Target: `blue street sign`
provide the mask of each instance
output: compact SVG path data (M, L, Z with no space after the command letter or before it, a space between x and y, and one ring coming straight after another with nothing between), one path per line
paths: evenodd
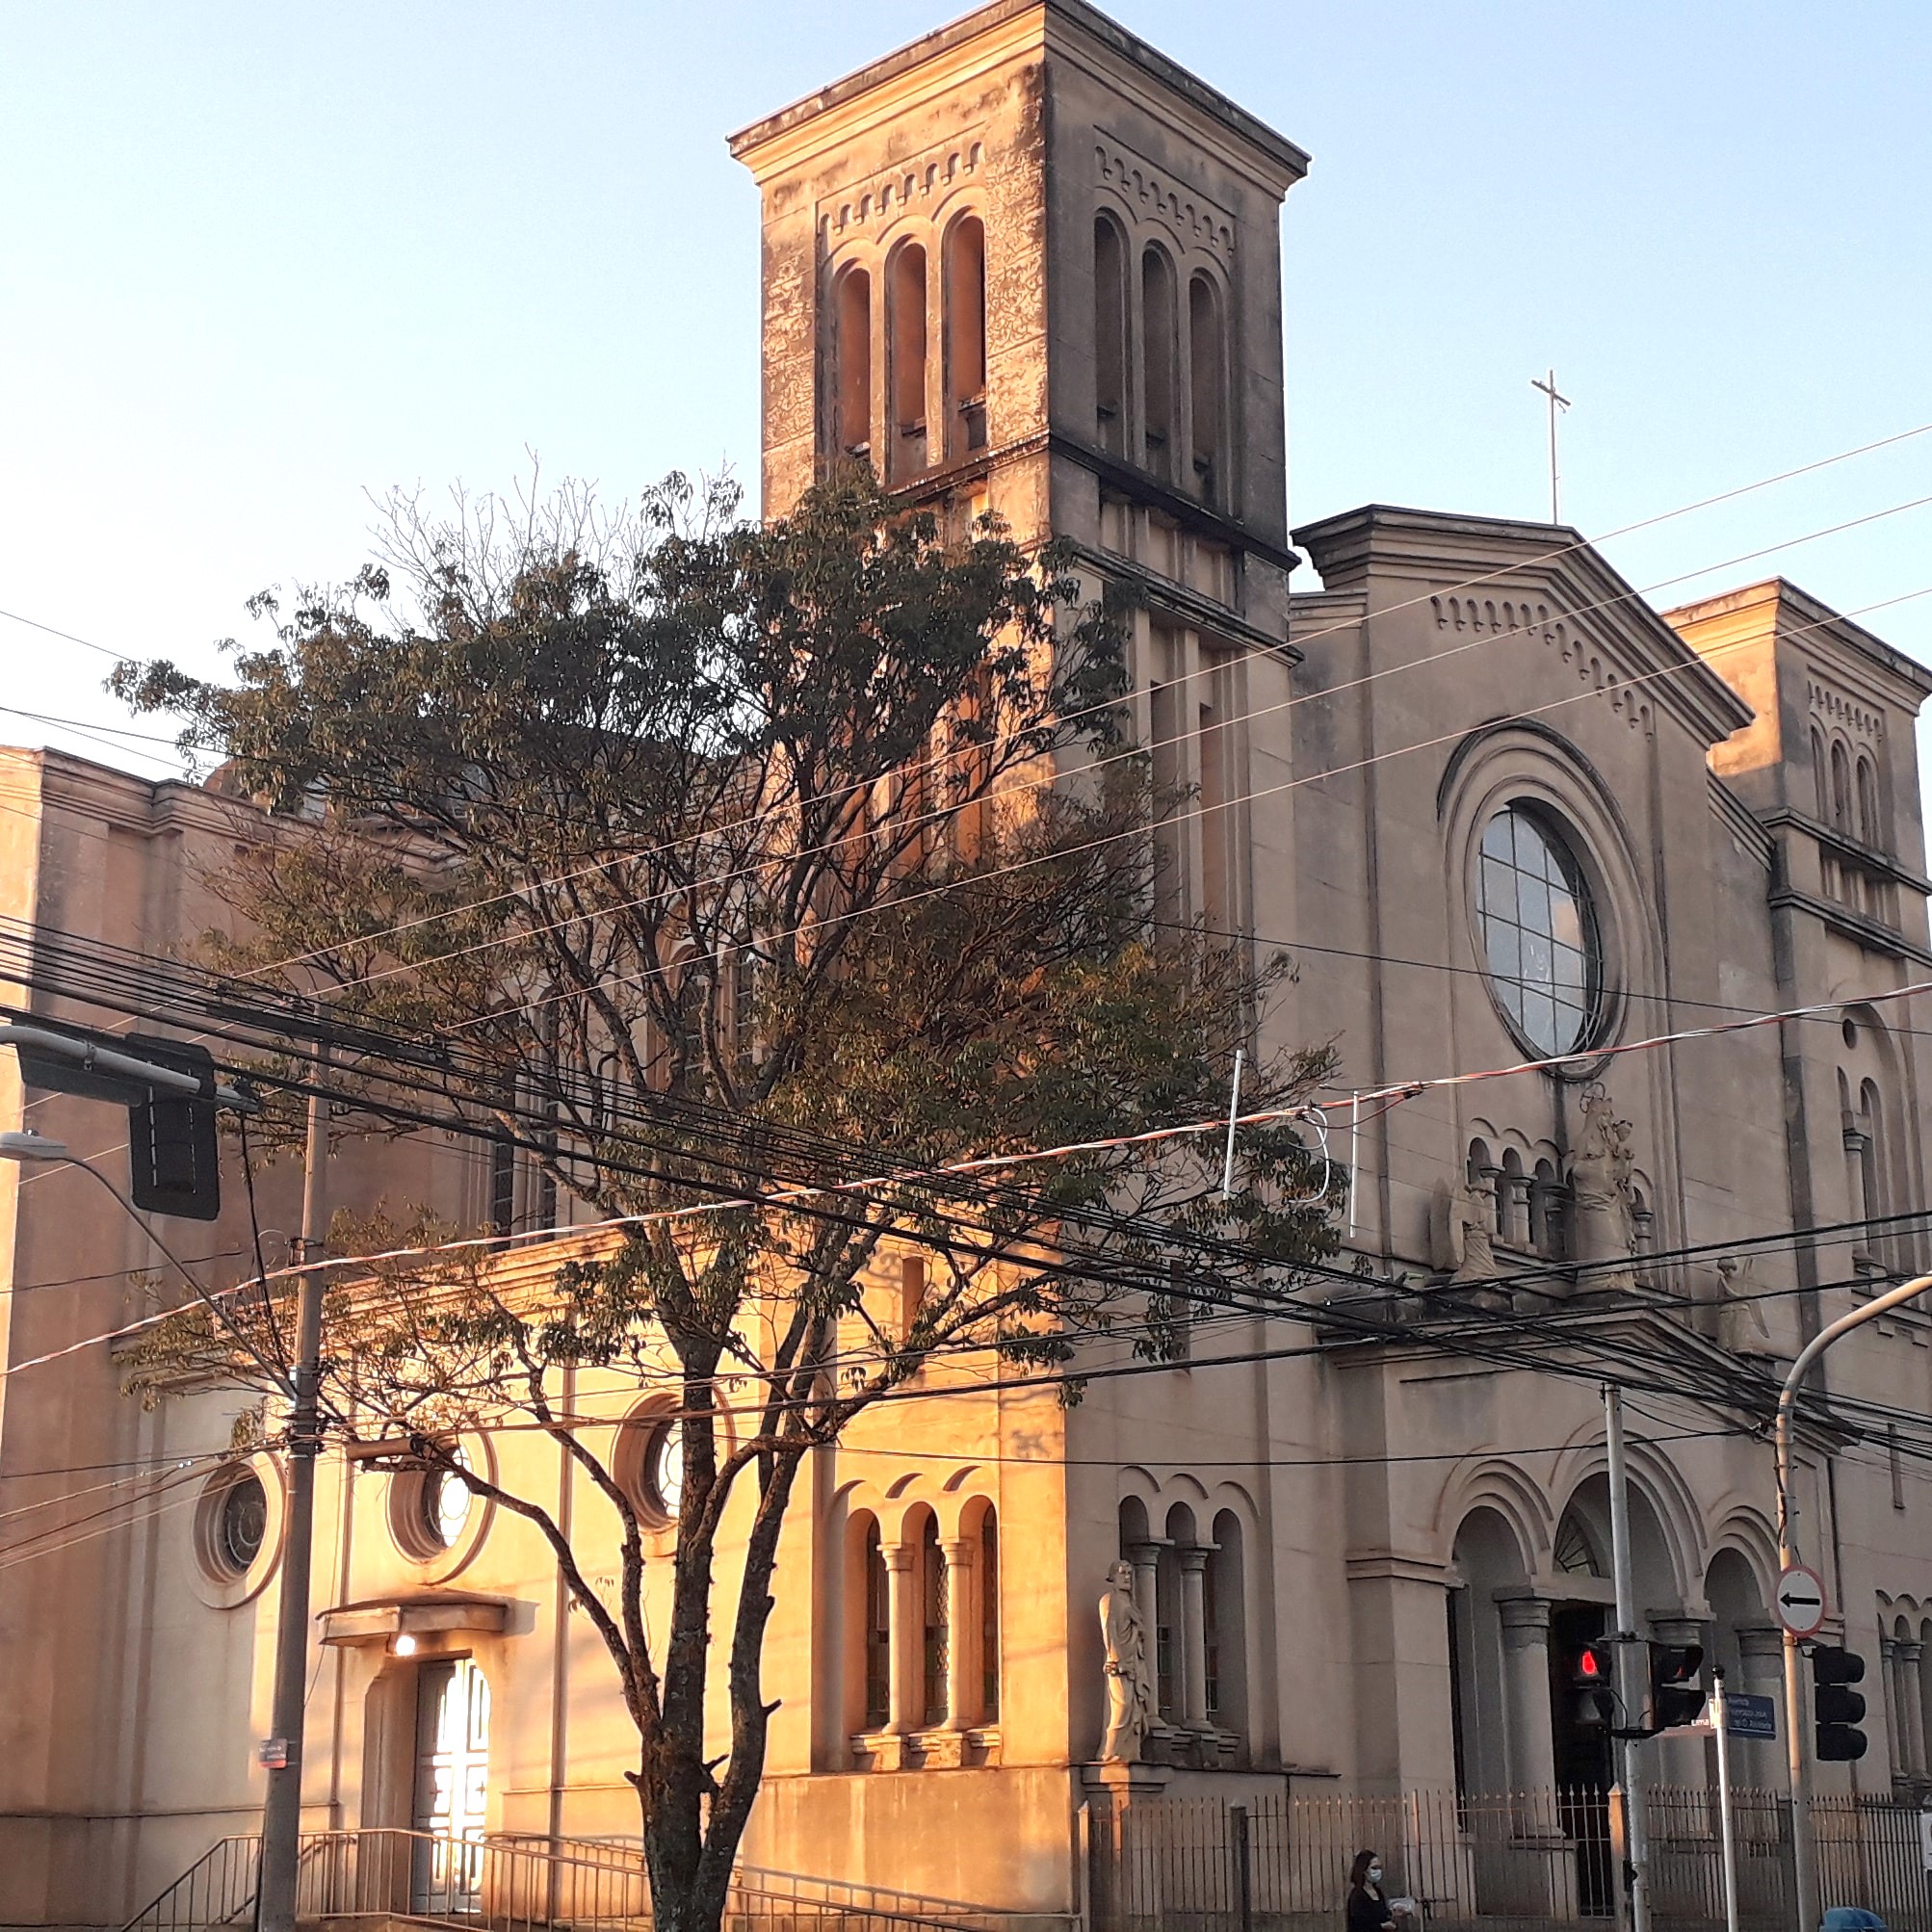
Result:
M1774 1700L1768 1696L1728 1692L1725 1700L1729 1733L1735 1737L1774 1740L1778 1735Z

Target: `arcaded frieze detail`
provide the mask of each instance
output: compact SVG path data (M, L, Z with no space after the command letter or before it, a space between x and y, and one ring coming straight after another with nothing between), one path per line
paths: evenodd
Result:
M1431 613L1438 631L1467 632L1476 636L1534 636L1575 668L1580 681L1606 695L1611 707L1632 729L1653 730L1652 706L1638 695L1633 681L1605 664L1605 652L1560 614L1553 614L1549 602L1437 595L1429 598Z
M1162 216L1180 231L1226 258L1233 257L1237 218L1192 186L1179 186L1160 169L1103 129L1096 129L1095 160L1099 181L1112 188L1128 203Z
M1884 722L1882 715L1833 689L1815 677L1807 679L1807 699L1811 711L1835 722L1851 735L1876 740L1884 737Z
M967 133L879 173L858 191L844 190L835 197L824 197L818 203L821 231L831 238L876 223L880 226L977 174L985 162L984 144Z

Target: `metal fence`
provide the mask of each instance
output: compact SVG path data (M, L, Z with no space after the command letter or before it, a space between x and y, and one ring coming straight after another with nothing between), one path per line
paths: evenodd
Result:
M1424 1932L1468 1927L1518 1932L1581 1927L1615 1915L1620 1880L1607 1793L1584 1788L1479 1796L1431 1792L1352 1798L1162 1799L1089 1808L1085 1832L1092 1932L1339 1932L1349 1864L1364 1847L1382 1854L1387 1893L1415 1900ZM1823 1901L1876 1911L1893 1932L1932 1932L1932 1904L1920 1851L1920 1814L1886 1799L1843 1795L1814 1801ZM1647 1793L1652 1916L1660 1932L1705 1932L1725 1922L1716 1793L1701 1788L1664 1788ZM1734 1792L1740 1922L1749 1932L1780 1932L1790 1923L1789 1805L1772 1792Z

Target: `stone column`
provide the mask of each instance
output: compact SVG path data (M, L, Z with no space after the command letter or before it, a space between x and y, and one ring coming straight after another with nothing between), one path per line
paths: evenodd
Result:
M1166 1713L1158 1709L1159 1632L1161 1621L1161 1607L1159 1600L1159 1558L1162 1544L1157 1540L1129 1545L1126 1555L1134 1570L1134 1598L1144 1627L1148 1670L1156 1676L1156 1708L1152 1721L1157 1725L1165 1721Z
M1894 1778L1904 1771L1904 1748L1897 1709L1897 1672L1894 1641L1889 1634L1880 1637L1880 1681L1887 1742L1889 1768Z
M1509 1780L1516 1792L1550 1791L1555 1783L1549 1657L1551 1604L1546 1600L1525 1595L1499 1599L1504 1658L1504 1694Z
M1777 1739L1733 1739L1736 1783L1768 1791L1778 1789L1786 1762L1783 1664L1783 1632L1776 1625L1740 1627L1736 1633L1740 1663L1739 1691L1771 1699L1778 1734Z
M947 1731L964 1731L978 1721L979 1714L979 1619L975 1616L971 1581L976 1547L972 1540L963 1538L942 1544L946 1567L947 1592Z
M903 1736L917 1728L910 1717L917 1699L917 1683L921 1667L922 1628L915 1594L917 1580L914 1546L901 1542L882 1546L881 1552L888 1573L889 1627L889 1710L886 1733Z
M1182 1581L1179 1639L1183 1723L1188 1728L1201 1729L1208 1725L1204 1576L1210 1550L1196 1546L1178 1551Z
M1916 1779L1922 1779L1927 1773L1926 1742L1919 1692L1919 1670L1924 1648L1921 1642L1900 1640L1895 1643L1896 1670L1896 1699L1902 1761L1906 1774Z
M1157 1541L1132 1544L1125 1553L1134 1572L1134 1599L1145 1627L1151 1668L1159 1620L1158 1588L1158 1567L1161 1545Z

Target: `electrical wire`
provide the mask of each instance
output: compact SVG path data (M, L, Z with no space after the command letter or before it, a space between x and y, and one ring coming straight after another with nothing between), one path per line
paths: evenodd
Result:
M1932 431L1932 423L1891 433L1884 437L1836 453L1826 457L1815 459L1663 511L1653 514L1588 539L1580 536L1498 568L1470 577L1432 592L1424 592L1382 608L1377 614L1386 615L1422 605L1431 594L1451 595L1496 582L1514 573L1542 564L1546 564L1622 536L1655 527L1682 516L1736 499L1818 470L1913 439ZM1657 588L1727 567L1735 563L1749 561L1777 549L1788 548L1819 535L1831 535L1854 525L1846 524L1777 544L1665 580L1648 587ZM13 613L0 612L0 616L7 616L86 646L125 663L135 662L89 641ZM1355 628L1353 621L1344 621L1305 634L1295 641L1296 648L1303 648L1310 642ZM950 750L919 766L910 768L906 775L910 776L935 769L960 755L959 751ZM402 923L374 937L392 936L445 914L438 913L425 919ZM320 955L313 952L293 956L276 964L281 969L311 960ZM571 878L585 876L603 868L595 866L561 875L549 883L562 883ZM479 909L513 896L506 894L495 899L479 901L471 909ZM712 828L706 832L688 835L691 840L717 835L721 828ZM686 841L681 840L657 849L661 852L675 849ZM1005 743L1011 734L995 734L993 744ZM759 816L754 814L746 820L739 822L741 825L756 822ZM1257 650L1253 645L1242 645L1240 654L1244 655ZM1086 714L1076 712L1063 721L1075 721ZM1407 667L1398 666L1387 667L1392 672ZM1879 515L1897 513L1894 509L1875 513ZM1917 507L1905 504L1898 509ZM1098 710L1105 707L1096 706L1089 709Z

